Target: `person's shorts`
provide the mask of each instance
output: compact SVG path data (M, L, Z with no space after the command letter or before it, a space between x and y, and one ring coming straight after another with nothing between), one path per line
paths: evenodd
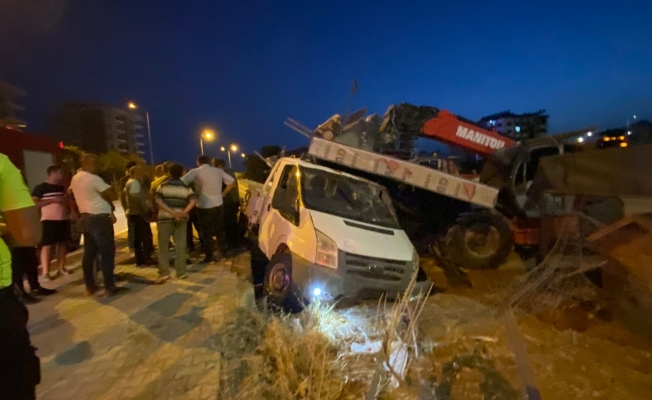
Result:
M43 220L42 223L42 241L41 245L46 246L67 242L70 238L70 221L68 220L56 221L58 220Z

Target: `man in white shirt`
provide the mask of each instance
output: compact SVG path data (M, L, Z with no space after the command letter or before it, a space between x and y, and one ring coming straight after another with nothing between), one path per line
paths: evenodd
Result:
M82 266L87 295L92 296L97 292L94 276L93 266L97 255L101 256L100 265L104 279L106 296L112 296L118 293L119 289L115 285L114 273L115 261L115 248L113 222L113 201L116 197L113 189L95 174L97 155L87 154L82 157L81 163L82 168L72 179L70 188L75 200L76 207L80 215L80 226L84 235L84 253Z
M195 189L198 194L197 209L201 234L203 238L206 255L204 262L216 261L223 256L223 251L225 243L224 238L224 215L223 196L229 193L235 187L235 179L221 169L210 166L208 157L201 155L197 160L198 167L189 171L181 180L186 184L195 183ZM227 184L226 188L222 192L222 182Z

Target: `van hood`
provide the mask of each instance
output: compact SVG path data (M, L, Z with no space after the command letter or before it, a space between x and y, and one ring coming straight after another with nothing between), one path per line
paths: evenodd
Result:
M336 242L338 249L358 255L400 261L408 261L412 260L414 248L407 235L402 229L394 229L373 225L312 210L309 210L315 228Z

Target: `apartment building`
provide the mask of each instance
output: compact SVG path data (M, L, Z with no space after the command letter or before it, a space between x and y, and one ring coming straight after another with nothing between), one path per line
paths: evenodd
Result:
M110 150L116 150L120 152L137 154L141 156L145 155L143 128L144 118L135 111L111 106L95 102L73 102L65 105L55 112L52 118L52 131L55 137L68 145L75 145L88 152L104 153Z
M549 116L545 114L546 110L543 109L536 112L519 114L515 114L508 110L481 118L478 124L489 129L494 129L501 134L514 140L519 141L544 136L548 134L548 120Z
M0 82L0 127L17 130L21 130L27 126L26 122L22 116L25 110L24 106L21 105L22 98L26 96L26 92L23 90L4 82Z

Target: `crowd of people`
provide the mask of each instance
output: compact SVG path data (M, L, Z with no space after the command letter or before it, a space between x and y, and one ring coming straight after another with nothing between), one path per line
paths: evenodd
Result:
M195 250L194 231L197 231L205 263L221 260L239 245L238 211L239 205L236 180L226 172L224 161L203 156L198 157L196 169L186 170L180 163L166 162L156 167L154 180L145 179L143 168L133 163L128 164L117 191L98 175L96 154L84 154L80 160L81 167L65 187L62 167L55 165L48 168L46 181L36 186L30 195L20 172L5 155L0 154L0 211L2 215L0 248L0 363L4 372L0 375L0 383L10 399L35 399L35 387L40 380L40 365L26 329L28 314L25 305L40 301L39 297L55 294L56 290L42 287L40 282L49 282L71 272L65 265L72 224L77 224L84 236L82 271L87 295L112 297L127 289L117 286L114 272L116 251L114 225L116 221L114 201L119 197L128 222L128 243L139 267L158 266L158 283L162 284L170 279L170 248L174 247L174 266L176 279L186 279L189 256ZM156 222L159 250L155 250L151 227L151 222ZM99 291L98 276L101 272L105 290ZM55 256L56 265L51 267Z

